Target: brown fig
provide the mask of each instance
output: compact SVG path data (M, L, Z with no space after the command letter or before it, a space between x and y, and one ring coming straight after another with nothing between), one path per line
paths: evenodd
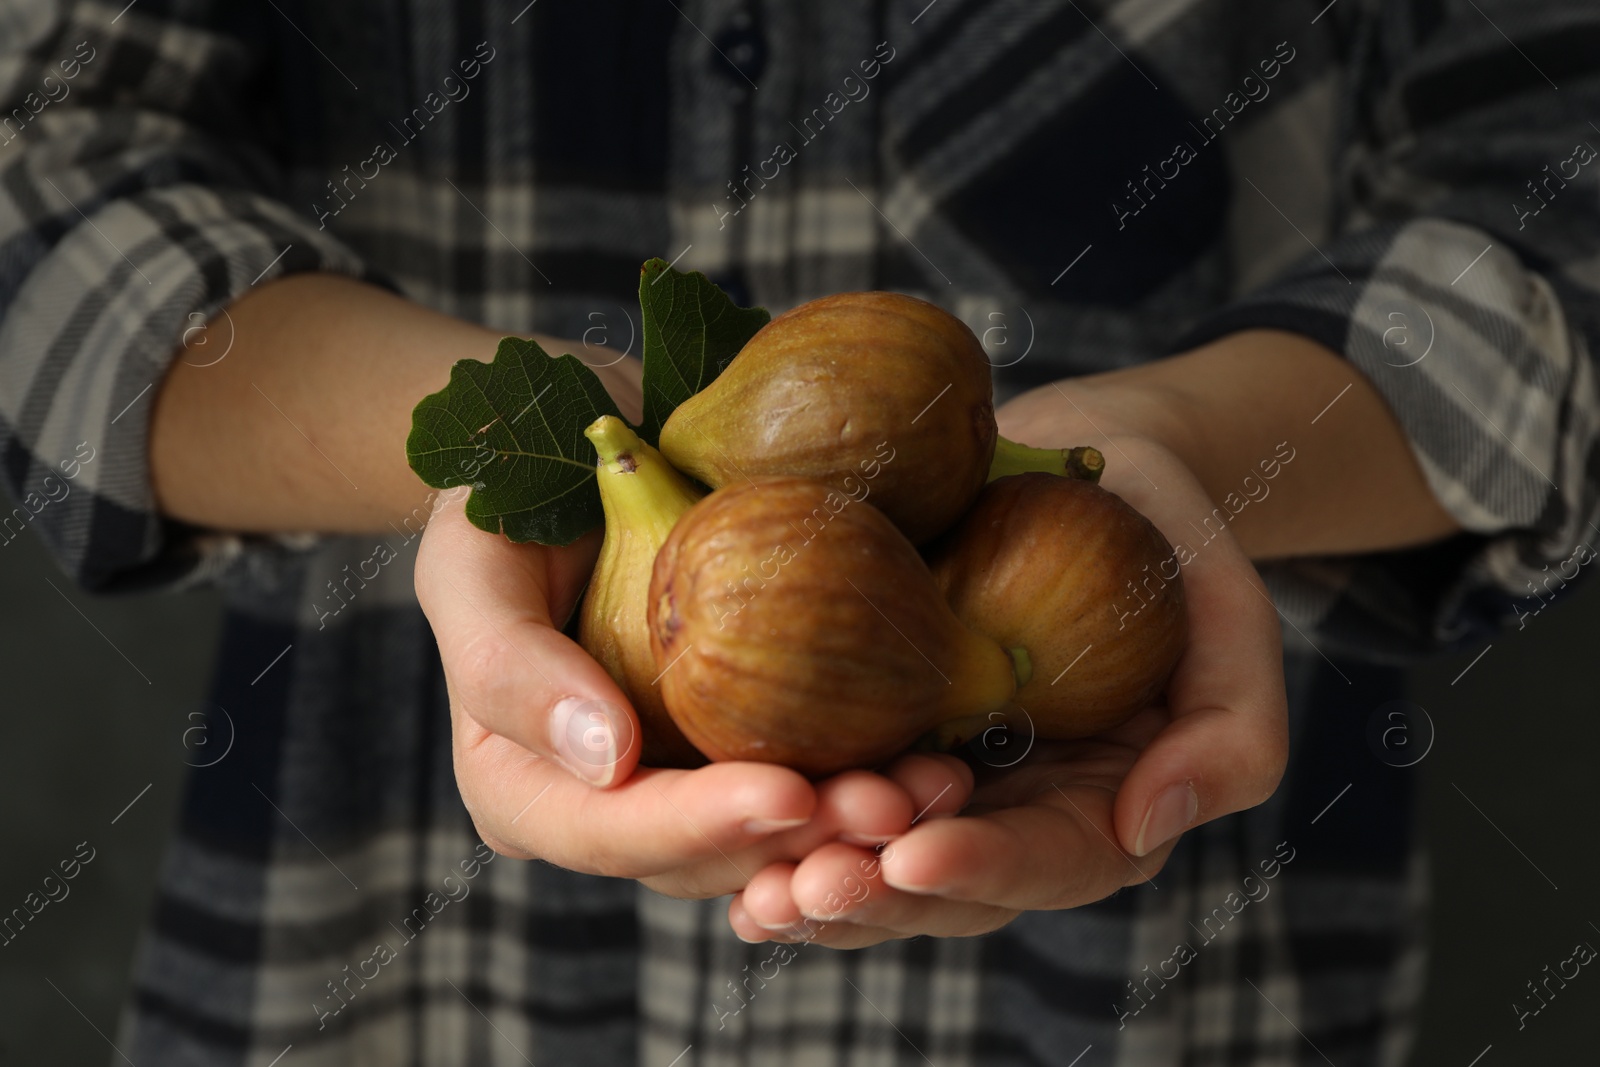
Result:
M987 479L996 439L989 363L976 337L959 319L933 304L909 296L885 292L853 292L825 297L796 307L763 326L712 384L680 405L666 422L660 436L660 449L678 469L715 488L773 474L809 477L855 497L863 492L916 544L930 540L963 513Z
M875 507L807 478L780 478L740 484L714 492L684 515L657 556L650 591L650 638L668 710L690 742L712 759L778 762L814 776L878 764L943 722L989 713L1005 706L1016 687L1012 657L999 644L964 627L949 610L913 545Z
M677 521L702 495L620 419L604 415L584 431L599 455L597 477L605 519L605 536L580 617L580 643L607 671L631 701L640 721L642 735L641 764L660 767L692 767L704 764L705 758L687 741L667 713L656 678L646 621L648 590L655 556Z
M1025 710L1038 737L1061 740L1094 735L1121 722L1158 698L1187 642L1187 619L1180 567L1171 545L1145 517L1116 495L1088 482L1038 472L1001 478L987 486L972 509L930 552L931 570L955 613L966 625L1009 648L1026 650L1032 673L1016 694L1015 703ZM946 744L966 738L945 736Z

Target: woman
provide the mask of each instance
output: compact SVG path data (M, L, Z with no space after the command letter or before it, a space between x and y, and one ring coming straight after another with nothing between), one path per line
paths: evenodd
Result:
M216 580L232 603L213 694L240 732L229 758L193 774L118 1045L134 1062L461 1063L778 1063L868 1054L908 1064L1402 1062L1421 977L1421 869L1410 827L1410 786L1363 740L1369 712L1397 693L1396 656L1469 640L1500 624L1595 516L1596 209L1579 184L1599 142L1592 4L1210 3L528 4L33 2L2 15L0 400L8 486L20 503L85 440L99 450L72 494L30 520L81 584L102 591ZM967 760L925 756L811 785L783 768L728 763L690 772L638 769L633 713L603 671L562 634L597 548L514 546L465 523L459 498L427 494L402 459L410 406L510 332L583 355L629 414L639 405L630 302L639 262L658 254L774 311L834 290L902 289L946 304L985 336L1006 395L1001 432L1034 445L1100 444L1111 486L1184 546L1193 639L1163 705L1098 741Z

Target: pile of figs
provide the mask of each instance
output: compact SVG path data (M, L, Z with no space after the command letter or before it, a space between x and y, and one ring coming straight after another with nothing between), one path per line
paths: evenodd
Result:
M1188 637L1181 578L1145 586L1137 614L1118 608L1174 552L1150 521L1097 483L1104 459L1095 449L1035 450L997 436L988 360L970 329L936 305L895 293L836 294L799 306L764 326L709 386L676 408L661 432L658 452L615 417L602 417L585 432L596 448L606 536L580 619L580 642L623 688L640 717L645 765L687 767L717 759L777 762L813 776L877 765L910 747L954 748L1003 720L1042 738L1072 739L1107 730L1158 698Z

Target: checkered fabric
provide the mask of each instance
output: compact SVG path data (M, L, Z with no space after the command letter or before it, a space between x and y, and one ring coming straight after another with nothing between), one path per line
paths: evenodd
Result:
M1600 10L1589 0L611 0L339 0L0 0L0 448L12 510L0 517L0 547L31 530L81 585L97 592L220 582L230 603L212 697L238 730L230 758L192 773L117 1043L138 1064L428 1065L1043 1064L1132 1067L1403 1063L1421 982L1424 867L1412 833L1412 778L1375 758L1364 737L1370 711L1400 691L1395 659L1482 636L1511 619L1592 530L1600 508L1600 407L1590 349L1599 339ZM254 285L300 270L362 276L444 312L511 331L628 339L639 262L654 255L706 272L740 300L778 310L835 290L895 288L942 302L990 340L1001 390L1147 360L1237 329L1270 325L1311 336L1353 361L1389 400L1437 496L1468 533L1426 549L1268 568L1286 626L1295 754L1286 784L1269 804L1189 833L1155 882L1071 912L1029 914L983 939L916 939L850 953L744 945L725 928L724 901L678 903L621 882L495 857L476 839L452 778L445 690L434 642L410 592L414 539L399 528L387 543L401 556L324 630L313 611L327 581L373 553L371 538L230 536L166 520L154 509L145 456L151 397L184 336Z

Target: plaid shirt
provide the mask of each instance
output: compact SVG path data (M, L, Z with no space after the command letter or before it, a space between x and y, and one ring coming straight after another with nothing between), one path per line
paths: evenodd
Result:
M13 510L0 521L0 544L33 530L84 587L105 591L216 581L231 597L210 725L234 738L228 758L192 772L117 1045L137 1063L330 1065L979 1063L1001 1065L1399 1064L1405 1058L1422 977L1423 866L1411 830L1412 781L1366 742L1369 712L1400 690L1395 658L1480 637L1522 612L1595 527L1600 409L1590 348L1600 340L1600 217L1592 187L1600 128L1600 12L1590 0L1181 0L766 2L755 0L464 0L458 3L3 0L0 4L0 439ZM442 669L408 579L416 538L396 516L392 563L322 629L316 613L327 583L374 555L373 538L232 536L178 525L154 509L145 455L153 382L193 332L251 286L295 271L333 271L375 280L441 311L508 330L627 340L638 263L659 254L775 311L835 290L897 288L943 302L989 340L1003 389L1141 361L1244 327L1274 326L1309 335L1353 361L1389 400L1439 500L1469 533L1425 549L1267 568L1286 626L1294 753L1287 782L1269 804L1188 833L1156 881L1072 912L1031 913L985 938L905 940L855 952L742 944L725 927L723 902L670 901L633 885L495 857L477 841L453 781ZM1288 447L1316 447L1316 419Z

